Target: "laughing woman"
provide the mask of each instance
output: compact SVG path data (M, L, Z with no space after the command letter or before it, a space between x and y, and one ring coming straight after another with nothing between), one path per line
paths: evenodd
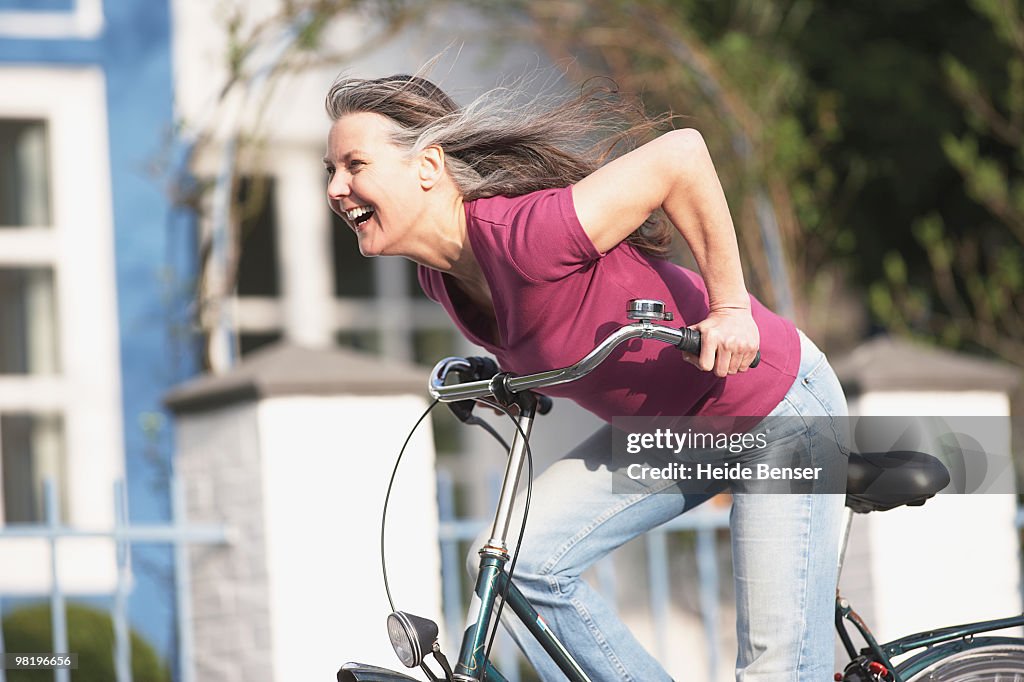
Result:
M503 369L520 374L573 364L603 338L608 324L620 321L626 299L661 298L679 321L702 331L701 355L682 357L647 344L616 362L606 362L586 379L553 389L608 422L615 416L794 416L846 414L845 397L823 354L799 331L747 293L729 208L704 140L696 130L674 130L630 151L622 149L633 133L653 131L654 123L641 118L626 135L610 131L638 108L591 90L572 100L520 102L511 91L494 90L464 108L424 78L401 75L386 78L338 80L325 101L332 122L325 156L328 202L355 233L363 256L401 255L419 264L419 282L428 296L442 305L464 336L494 353ZM529 529L516 567L517 584L594 680L669 680L669 676L579 575L614 548L692 508L704 498L664 493L665 481L641 482L629 494L612 493L609 424L543 472L535 482ZM832 675L833 641L831 629L839 523L844 497L832 494L736 494L731 514L739 646L737 680L822 680ZM544 680L565 679L546 654L515 622L505 623ZM699 275L665 259L673 228L685 239L699 268ZM604 138L604 154L581 148L581 141ZM798 430L783 441L806 442L812 435ZM810 431L813 420L791 419L786 422ZM762 360L756 371L747 371L759 350ZM660 208L670 224L651 217Z

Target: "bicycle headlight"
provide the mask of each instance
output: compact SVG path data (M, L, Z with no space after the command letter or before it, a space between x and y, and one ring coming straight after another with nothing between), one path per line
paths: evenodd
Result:
M388 635L396 654L404 666L411 668L420 665L427 654L431 652L439 631L437 624L427 619L403 612L394 612L388 616L387 623Z

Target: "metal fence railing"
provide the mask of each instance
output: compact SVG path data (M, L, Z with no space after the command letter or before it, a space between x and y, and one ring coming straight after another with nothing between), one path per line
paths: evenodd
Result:
M178 679L182 682L194 682L192 647L190 586L191 574L185 546L199 544L227 544L228 538L224 527L207 524L191 524L183 522L185 506L181 487L176 480L171 483L173 521L169 524L128 524L125 486L120 481L114 485L115 515L113 528L105 530L88 530L62 525L58 496L52 481L46 480L43 487L45 517L43 525L10 525L0 527L0 541L15 538L36 538L46 540L49 546L50 562L50 592L44 595L50 601L52 645L50 651L62 653L69 651L65 592L61 586L57 547L62 540L73 538L96 538L114 540L116 548L116 576L111 613L114 632L114 656L115 682L132 682L129 620L127 603L130 585L130 547L135 544L170 544L173 549L175 568ZM54 672L54 682L70 682L70 671L66 668L56 668ZM2 628L0 628L0 651L5 651ZM6 682L5 671L0 667L0 682Z
M192 636L191 575L186 549L190 545L227 545L229 534L223 526L183 522L185 505L180 484L172 483L172 522L167 524L129 524L124 485L115 484L115 515L113 527L107 530L86 530L62 525L57 492L49 480L44 485L44 524L0 527L0 541L16 538L43 538L49 545L50 592L39 596L49 599L52 622L52 652L68 652L66 595L60 584L57 545L68 538L97 538L113 540L116 548L116 577L111 614L115 638L114 652L115 682L132 682L127 600L130 586L130 547L136 544L163 544L173 546L176 591L177 677L178 682L195 682ZM719 531L728 528L728 509L704 505L646 534L642 539L643 568L652 641L648 642L655 657L666 662L670 652L671 556L670 537L677 533L690 533L697 572L698 611L705 639L700 648L707 652L707 679L715 681L722 671L722 634L720 624L722 578L719 561ZM438 472L439 534L444 622L450 638L458 640L466 616L465 549L480 534L489 520L459 518L456 513L454 481L448 471ZM502 630L495 648L496 662L512 682L519 682L519 652ZM597 563L592 577L600 591L614 605L620 585L614 563L607 558ZM54 682L70 682L68 669L55 670ZM1024 510L1017 511L1016 528L1024 528ZM5 651L2 628L0 628L0 652ZM6 682L5 672L0 666L0 682Z

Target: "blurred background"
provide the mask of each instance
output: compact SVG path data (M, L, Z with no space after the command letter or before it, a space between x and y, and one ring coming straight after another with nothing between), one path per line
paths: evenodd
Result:
M415 72L440 53L429 75L461 103L498 84L568 92L597 76L641 97L652 114L675 112L675 127L696 127L708 142L732 209L751 292L805 330L830 356L859 415L994 416L995 447L1018 451L1024 334L1024 8L1019 0L851 2L816 1L484 0L0 0L0 643L6 652L76 651L78 671L6 672L6 680L328 680L346 659L398 666L386 640L378 551L381 504L394 459L423 408L427 368L446 355L475 353L419 289L412 264L395 258L363 259L350 232L326 207L322 158L328 126L323 97L338 73L366 77ZM1020 516L1016 495L945 495L925 507L858 518L842 588L884 640L925 628L1021 612ZM465 557L483 525L505 460L491 441L437 410L412 441L389 520L389 565L397 606L440 620L445 650L456 657L466 594ZM588 574L677 679L731 680L735 647L727 500L715 500L664 531L632 543ZM538 470L596 427L597 421L567 403L536 427ZM502 641L500 656L511 679L533 679ZM674 258L690 263L683 243Z

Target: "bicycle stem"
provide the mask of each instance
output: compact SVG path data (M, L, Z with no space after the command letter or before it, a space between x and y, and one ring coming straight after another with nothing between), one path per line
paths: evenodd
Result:
M504 478L490 538L486 545L507 552L507 538L511 521L512 512L526 454L526 440L530 437L534 416L531 409L529 414L520 415L519 422L522 434L517 428L510 451Z

